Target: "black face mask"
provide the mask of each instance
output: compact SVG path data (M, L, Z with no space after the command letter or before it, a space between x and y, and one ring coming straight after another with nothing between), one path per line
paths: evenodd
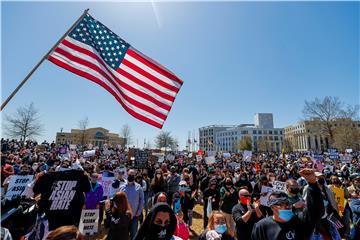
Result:
M290 187L289 192L293 194L297 194L301 191L300 190L299 188L291 188Z
M320 185L324 185L325 183L325 179L323 178L318 179L317 181Z
M169 226L165 226L154 224L151 227L151 235L153 239L159 239L166 240L171 239L172 235L167 228Z
M23 170L22 170L19 175L23 175L24 176L29 174L29 171Z
M129 181L127 182L132 182L136 179L135 178L133 175L129 175L127 180Z

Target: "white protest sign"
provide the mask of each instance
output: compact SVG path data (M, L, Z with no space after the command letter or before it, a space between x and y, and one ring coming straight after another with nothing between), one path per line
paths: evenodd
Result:
M166 157L163 156L158 158L158 162L160 163L164 162L164 158Z
M84 151L83 153L83 157L86 157L84 158L95 156L95 150L91 150L87 151Z
M223 157L226 158L230 158L231 156L231 154L229 153L223 153Z
M286 192L286 184L285 182L277 181L273 181L272 186L273 184L273 190L276 191Z
M214 156L210 156L212 157L205 157L205 160L206 164L211 165L209 164L214 164L216 161Z
M341 161L345 163L351 162L352 156L350 155L341 155L340 158Z
M188 156L188 158L192 158L193 154L194 153L189 153Z
M99 209L83 209L81 215L79 226L79 230L82 234L87 235L92 235L96 233L97 233L98 229L99 213Z
M352 153L354 151L351 149L346 149L345 152L348 153Z
M111 185L115 178L116 177L104 177L100 175L98 176L101 177L100 181L103 188L103 196L109 196L110 185Z
M169 153L166 157L166 159L170 161L174 161L175 160L175 156L170 154Z
M217 151L208 151L206 152L208 157L214 156L215 158L216 152Z
M243 153L243 159L246 161L250 161L252 157L252 151L245 150Z
M202 156L197 155L196 158L197 161L201 161L202 160Z
M260 204L264 206L268 206L268 202L270 194L274 191L274 189L270 187L264 186L262 186L261 191Z
M27 184L29 184L32 180L34 176L32 175L24 175L26 176L19 175L15 175L11 177L9 184L8 189L6 193L6 198L10 199L15 196L20 196L23 194Z

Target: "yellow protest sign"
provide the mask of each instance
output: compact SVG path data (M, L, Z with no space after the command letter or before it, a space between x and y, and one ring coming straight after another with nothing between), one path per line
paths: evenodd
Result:
M344 210L345 205L344 190L335 186L332 186L331 189L335 195L335 200L338 206L339 212L339 213L341 216Z

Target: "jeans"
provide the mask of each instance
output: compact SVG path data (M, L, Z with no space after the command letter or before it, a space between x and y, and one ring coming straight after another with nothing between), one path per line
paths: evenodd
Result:
M138 230L138 221L137 217L133 217L131 221L130 222L130 239L133 240L135 239L136 234Z

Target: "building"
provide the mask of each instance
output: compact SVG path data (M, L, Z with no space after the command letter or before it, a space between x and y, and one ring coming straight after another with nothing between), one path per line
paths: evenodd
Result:
M211 126L203 127L199 129L200 143L200 149L207 151L212 150L216 151L233 152L237 151L239 142L245 137L250 137L252 141L253 149L258 151L258 144L257 144L259 140L265 140L268 145L268 150L271 151L281 152L284 138L284 132L283 128L274 128L273 119L273 115L270 113L256 113L254 119L254 124L245 124L226 126L215 125Z
M316 121L311 121L305 120L307 121L301 121L293 125L284 128L285 135L285 139L291 146L293 151L324 151L330 148L330 142L328 137L321 134L319 130L323 127L320 122ZM335 121L331 127L335 127L340 126L344 124L348 124L350 122L347 120L343 120L339 119ZM352 125L360 130L360 121L352 121Z
M115 146L119 145L124 146L125 142L124 138L119 137L119 135L114 133L110 133L107 129L99 127L95 128L90 128L85 130L75 129L71 129L71 133L65 132L58 132L56 135L56 143L61 144L79 144L79 145L83 144L87 144L91 143L93 146L102 147L105 143L111 146Z
M228 128L235 127L235 125L209 125L211 126L206 126L199 129L199 147L201 150L210 151L215 151L216 149L215 142L216 144L216 133L220 131L226 130Z

